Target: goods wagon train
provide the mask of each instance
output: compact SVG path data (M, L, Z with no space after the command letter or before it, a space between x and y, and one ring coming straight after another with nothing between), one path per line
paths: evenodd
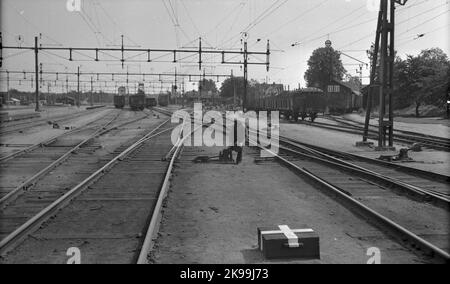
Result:
M165 107L169 105L169 95L167 94L160 94L158 97L158 105L162 107Z
M284 117L298 121L300 117L304 121L308 116L312 122L316 119L318 113L324 113L327 106L327 100L323 91L316 88L307 88L295 91L286 91L277 96L273 96L261 98L257 98L250 99L248 106L248 110L263 111L279 111Z
M125 107L126 101L125 97L126 93L126 88L124 87L119 87L118 90L118 94L114 96L114 98L113 99L115 108L122 109Z
M56 103L61 103L66 105L70 105L74 106L76 103L76 102L75 98L68 96L63 96L65 97L60 98L62 97L56 99Z
M146 108L149 108L157 106L157 102L156 98L152 98L148 97L145 100L145 104Z
M129 96L129 105L131 109L135 111L138 110L143 111L146 105L146 98L144 90L144 85L143 83L139 83L138 87L138 91L137 94Z
M125 107L126 99L125 101L125 96L116 96L118 95L114 96L114 104L115 108L122 109Z
M137 94L135 95L131 95L129 98L129 105L131 109L135 111L140 110L140 111L144 110L145 106L145 99L146 99L144 94Z

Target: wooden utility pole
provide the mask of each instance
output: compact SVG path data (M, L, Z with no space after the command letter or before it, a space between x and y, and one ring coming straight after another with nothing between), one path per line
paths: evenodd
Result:
M35 55L35 104L35 111L38 112L40 111L39 100L39 71L38 48L38 37L35 37L35 49L34 47Z
M244 86L243 105L243 111L246 112L247 106L247 102L248 84L248 59L247 40L245 40L244 43Z
M91 75L91 86L90 101L90 105L93 106L93 78Z
M9 93L10 87L10 83L9 85L10 81L9 72L7 72L7 102L5 102L5 105L8 105L9 104L11 99L10 98L10 91Z
M76 103L77 107L80 107L80 66L78 66L77 73L77 96Z

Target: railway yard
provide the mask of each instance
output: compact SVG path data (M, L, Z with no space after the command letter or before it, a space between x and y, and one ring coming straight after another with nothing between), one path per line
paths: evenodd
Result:
M296 265L309 264L423 264L450 264L450 64L448 38L449 0L317 0L220 0L88 1L0 0L0 264L145 264L152 279L215 281L264 281L289 276L302 280L306 273Z
M358 148L353 145L358 140L358 123L336 116L319 118L316 123L280 121L280 151L275 157L263 158L259 147L244 147L242 163L238 164L211 159L204 163L193 162L199 157L213 157L226 148L185 146L181 141L193 138L186 135L173 146L170 138L177 124L171 123L171 115L182 106L146 109L142 112L106 107L52 116L61 125L59 130L39 117L2 124L1 191L1 263L67 263L70 248L80 249L83 263L284 263L366 263L366 251L373 246L381 250L383 263L434 263L449 262L449 199L450 189L448 171L448 137L435 138L424 134L399 131L398 148L419 142L423 144L422 152L411 154L413 160L406 163L382 161L377 157L395 152L375 152L370 148ZM319 234L321 258L312 260L266 260L259 251L255 228L281 223L311 226ZM319 141L325 135L335 137L333 141ZM35 141L32 146L21 141Z

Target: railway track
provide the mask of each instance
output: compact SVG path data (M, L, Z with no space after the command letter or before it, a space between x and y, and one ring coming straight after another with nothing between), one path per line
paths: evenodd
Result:
M67 115L60 115L53 117L49 118L45 118L29 121L22 121L15 123L2 123L2 126L0 128L0 135L5 135L13 133L22 132L31 128L47 124L50 121L57 123L61 123L77 118L81 117L87 114L94 113L99 111L99 109L91 109Z
M26 191L41 179L46 176L68 159L79 154L84 151L87 154L92 153L100 148L95 142L95 138L108 133L113 130L143 119L149 116L147 114L131 119L124 122L120 120L122 112L114 110L110 112L95 122L55 138L52 138L46 142L32 146L29 151L22 151L2 158L0 177L2 181L0 200L0 208L5 206L23 192ZM113 123L119 119L119 123Z
M397 239L399 243L419 253L431 256L437 260L449 263L450 257L448 214L450 209L449 204L449 196L450 188L448 182L439 182L419 177L384 166L372 164L367 161L346 161L337 153L331 153L308 147L301 143L285 138L280 138L280 154L274 156L280 162L317 185L327 194L332 195L345 206Z
M52 143L59 139L61 139L69 135L74 135L72 134L78 133L82 131L87 127L92 127L90 126L98 125L98 121L94 121L86 124L79 128L75 129L69 131L56 136L50 138L42 142L31 145L28 146L18 151L2 156L0 156L0 160L1 162L5 162L21 155L32 151L38 148L43 147Z
M423 146L428 148L437 150L442 151L450 152L450 139L418 133L407 131L395 130L394 135L394 141L404 144L411 145L415 143L419 143ZM304 124L312 126L354 134L361 135L363 130L362 124L355 122L351 122L338 118L327 116L323 118L325 118L338 123L342 125L338 125L320 122L309 123L307 122L301 122ZM376 126L372 126L369 130L369 139L377 140L378 131L374 127Z
M31 250L27 248L25 252L35 258L41 258L39 263L64 263L67 259L65 251L75 243L79 244L84 263L146 263L156 230L163 201L168 189L171 174L176 158L182 149L183 139L179 140L177 145L173 146L170 142L172 126L168 124L170 120L166 120L132 145L124 145L108 156L104 158L104 166L94 172L92 168L86 168L84 174L88 176L61 196L51 200L56 200L42 209L21 226L0 241L0 250L3 257L8 251L14 253L17 245L53 215L53 219L27 239L37 245ZM30 204L21 204L25 207L12 208L17 212L18 208L26 211ZM61 247L62 253L54 254Z

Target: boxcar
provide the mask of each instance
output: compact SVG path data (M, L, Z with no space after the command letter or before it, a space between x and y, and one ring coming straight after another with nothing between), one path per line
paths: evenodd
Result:
M146 98L146 108L150 108L156 106L157 106L157 102L156 98Z
M168 106L169 104L169 95L165 94L160 94L158 97L158 105L164 107Z
M114 104L115 108L122 109L125 107L126 99L125 101L125 96L117 95L115 95L114 98Z
M135 95L131 95L129 98L129 104L131 109L134 110L144 110L145 106L145 95L141 94L137 94Z

